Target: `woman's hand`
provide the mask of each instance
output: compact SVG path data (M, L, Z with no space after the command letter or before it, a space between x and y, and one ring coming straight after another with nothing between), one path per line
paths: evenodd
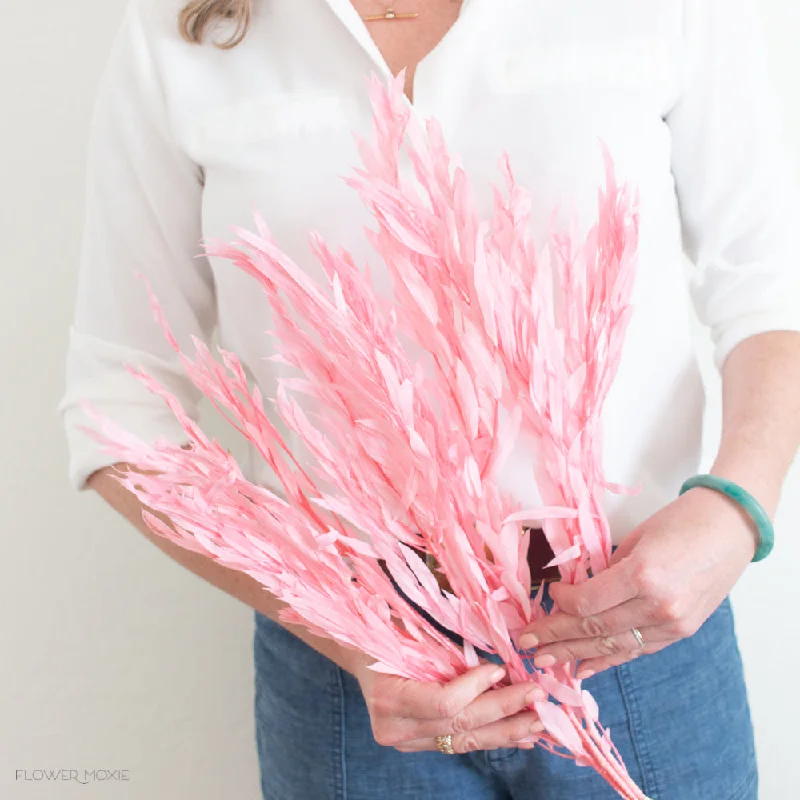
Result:
M438 750L435 737L451 734L453 748L457 754L508 747L532 748L543 727L535 713L527 710L535 698L544 698L544 692L530 684L518 684L492 689L505 675L504 670L494 664L482 664L448 683L418 682L368 670L365 660L354 672L360 684L370 715L374 737L379 744L393 747L402 752Z
M537 647L534 665L541 667L581 660L578 677L583 678L646 653L654 653L679 640L693 635L726 597L754 556L758 541L750 519L730 500L712 490L698 488L688 491L638 527L615 551L610 568L578 585L552 583L549 591L559 610L528 625L519 643L523 649ZM645 643L641 646L631 630L637 627Z

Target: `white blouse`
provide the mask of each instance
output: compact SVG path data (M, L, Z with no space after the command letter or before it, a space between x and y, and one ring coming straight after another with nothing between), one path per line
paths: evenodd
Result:
M618 376L604 413L607 479L643 487L636 497L608 497L614 541L675 496L682 481L699 467L703 391L690 328L691 302L712 334L717 365L747 336L773 329L800 330L800 257L795 237L800 223L800 193L792 177L794 163L783 136L779 103L768 75L763 26L754 0L464 0L459 20L417 70L413 95L417 111L440 120L451 150L461 156L485 213L491 208L491 184L500 182L499 157L507 150L518 182L533 191L534 241L541 247L554 206L576 209L581 234L595 221L603 168L599 138L611 147L619 179L636 185L640 193L640 256L632 319ZM368 136L371 117L364 81L371 72L389 76L389 70L349 0L256 0L255 24L243 44L229 51L184 43L177 30L178 0L131 0L100 87L91 133L84 241L74 324L70 331L66 391L60 405L70 450L69 476L78 489L93 471L112 462L78 426L89 424L77 404L84 398L148 442L160 436L185 441L170 411L126 373L124 363L139 364L171 388L193 415L198 400L151 314L139 272L148 276L181 345L190 350L192 333L208 341L218 326L219 344L238 353L266 397L273 397L281 368L270 362L270 308L254 281L226 260L198 258L201 237L233 239L230 225L252 226L252 207L258 206L282 249L317 278L322 273L310 255L307 233L316 229L334 245L343 245L384 280L361 232L369 219L355 193L341 179L359 162L351 130ZM530 464L530 443L520 438L499 479L527 507L539 502ZM245 470L254 481L276 485L253 451Z

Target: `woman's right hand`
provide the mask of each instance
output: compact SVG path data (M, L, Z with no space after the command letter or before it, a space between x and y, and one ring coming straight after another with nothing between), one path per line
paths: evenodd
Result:
M528 710L534 699L544 697L545 693L530 682L491 689L505 676L505 671L495 664L485 663L446 683L420 682L388 675L368 669L368 664L375 662L365 659L352 671L360 685L370 715L373 735L379 744L393 747L402 752L412 752L438 749L435 737L452 734L452 748L456 753L512 747L530 749L544 728L535 712Z

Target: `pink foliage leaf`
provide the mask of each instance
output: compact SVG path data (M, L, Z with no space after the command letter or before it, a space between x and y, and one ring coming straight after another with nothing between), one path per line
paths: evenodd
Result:
M325 278L319 282L281 250L257 212L254 231L235 227L236 242L205 242L206 253L228 260L257 282L271 306L273 351L268 358L283 367L275 396L266 403L235 354L194 341L192 357L181 350L152 291L151 308L188 377L248 440L273 474L282 495L246 480L232 456L207 436L168 390L133 364L129 371L171 409L186 435L184 446L164 441L146 444L88 407L92 434L115 459L135 465L135 471L114 476L145 505L144 522L158 535L251 576L288 605L280 618L370 654L376 672L424 681L447 681L479 663L478 648L499 655L512 682L529 681L528 658L514 647L515 635L531 619L543 615L543 583L532 597L526 525L541 524L563 581L578 582L608 567L612 544L602 496L623 490L604 477L601 412L621 359L637 253L638 213L635 194L615 178L610 150L600 142L606 185L598 190L597 222L581 238L574 216L567 231L556 229L554 209L549 240L541 251L531 243L531 193L517 185L507 156L500 161L504 190L496 189L490 218L481 218L467 173L447 150L442 129L434 119L422 125L403 95L402 73L387 87L376 77L368 86L374 113L371 140L356 139L362 165L346 181L363 201L377 227L364 233L389 274L393 297L381 296L370 276L344 249L334 250L316 233L309 244ZM598 720L597 705L568 668L535 672L533 680L562 706L541 700L535 705L546 727L540 745L596 769L623 798L644 800ZM535 451L531 476L543 501L540 508L523 509L498 486L499 469L523 435ZM278 419L308 455L295 455L280 431ZM464 638L458 646L416 608Z
M533 703L536 711L547 730L561 745L574 754L580 755L584 753L583 744L571 721L565 712L558 706L548 701L538 700Z

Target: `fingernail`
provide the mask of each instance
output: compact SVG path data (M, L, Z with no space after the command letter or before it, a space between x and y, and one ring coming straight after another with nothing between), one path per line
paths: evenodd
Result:
M539 639L533 634L526 634L520 638L519 643L520 647L525 650L530 649L538 645Z
M533 743L537 742L540 737L537 735L528 735L522 738L514 740L520 743Z
M493 684L499 681L505 676L505 671L503 668L499 668L493 672L490 676L490 680Z
M596 671L589 669L581 670L577 673L577 677L580 681L588 678L594 675Z
M540 688L536 687L529 691L525 696L525 705L531 705L538 700L542 700L546 698L546 693Z
M540 667L549 667L554 665L558 662L555 656L548 654L539 656L535 657L533 662L535 666Z

